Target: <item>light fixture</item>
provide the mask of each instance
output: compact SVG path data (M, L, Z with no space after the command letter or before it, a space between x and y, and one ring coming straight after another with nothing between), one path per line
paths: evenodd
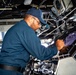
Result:
M24 0L24 5L30 5L32 1L33 0Z

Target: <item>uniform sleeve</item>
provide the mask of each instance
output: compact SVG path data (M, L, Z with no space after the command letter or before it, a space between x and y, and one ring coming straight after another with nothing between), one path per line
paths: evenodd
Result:
M24 32L24 39L23 37L24 41L23 39L23 44L27 51L32 55L37 58L41 60L45 60L50 58L57 54L57 49L55 45L53 47L49 47L47 48L41 45L41 41L40 40L36 35L34 31L29 31L27 32L28 33Z

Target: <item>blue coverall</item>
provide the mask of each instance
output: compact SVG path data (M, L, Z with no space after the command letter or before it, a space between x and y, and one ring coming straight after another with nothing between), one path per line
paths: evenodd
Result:
M49 47L47 48L41 45L40 39L39 39L35 33L35 32L32 28L28 26L26 22L23 20L21 20L21 21L17 23L8 30L3 40L2 48L0 54L0 64L10 65L12 66L16 66L24 68L27 64L29 62L30 56L31 55L41 60L45 60L50 58L56 54L57 53L57 49L55 45L53 47ZM0 75L21 75L23 74L18 72L5 70L4 69L0 69Z

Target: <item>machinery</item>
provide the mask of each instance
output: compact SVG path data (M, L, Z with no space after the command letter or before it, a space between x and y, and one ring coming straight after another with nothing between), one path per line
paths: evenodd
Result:
M67 36L71 33L75 32L76 34L76 1L74 0L39 0L37 3L37 0L21 0L17 1L13 0L0 0L0 24L1 28L0 26L0 31L5 32L3 31L7 31L15 22L17 22L22 19L22 18L27 10L28 9L32 7L40 8L43 12L42 14L42 18L47 22L47 25L42 25L42 27L38 30L36 31L37 35L41 40L41 44L45 46L45 47L52 46L55 42L57 39L61 39L65 40L66 36ZM42 61L38 59L33 57L34 56L30 56L30 61L26 67L24 73L24 75L76 75L76 70L75 72L76 68L76 39L71 45L66 48L65 47L66 51L67 52L61 53L59 53L55 56L47 60ZM7 29L6 27L7 25Z

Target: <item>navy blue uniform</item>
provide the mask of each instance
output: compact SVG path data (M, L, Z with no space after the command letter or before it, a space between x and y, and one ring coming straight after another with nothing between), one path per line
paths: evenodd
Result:
M21 21L17 23L8 30L4 38L2 47L0 55L0 64L3 64L15 66L22 67L22 68L26 66L29 61L30 57L30 55L31 55L41 60L45 60L50 58L56 54L57 53L57 49L56 46L46 48L43 46L41 44L40 40L37 36L32 28L30 28L24 20L21 20ZM1 72L0 70L0 74L2 75Z

